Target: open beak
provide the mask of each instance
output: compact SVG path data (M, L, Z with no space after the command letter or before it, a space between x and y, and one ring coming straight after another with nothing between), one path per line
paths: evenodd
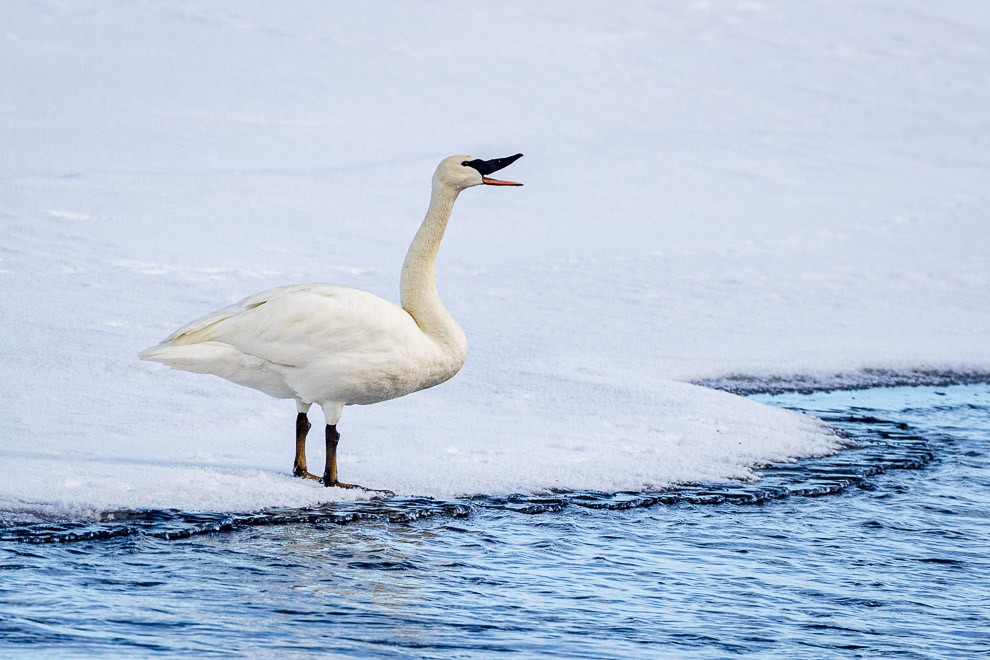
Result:
M501 180L483 176L482 179L483 183L487 185L506 186L521 186L524 184L517 182L505 180Z
M466 165L474 168L481 174L483 183L487 185L506 186L521 186L524 184L518 182L501 180L488 177L487 175L502 169L511 164L524 155L520 153L512 156L487 160L476 159L465 163Z

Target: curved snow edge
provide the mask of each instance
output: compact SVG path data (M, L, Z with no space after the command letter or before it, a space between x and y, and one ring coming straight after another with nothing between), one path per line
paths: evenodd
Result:
M865 368L857 371L843 372L830 375L808 374L761 376L741 374L735 374L689 381L693 384L740 395L799 393L806 394L817 392L844 390L857 390L878 387L929 386L945 387L953 385L963 385L990 383L990 371L980 370L946 370L922 368L903 370Z

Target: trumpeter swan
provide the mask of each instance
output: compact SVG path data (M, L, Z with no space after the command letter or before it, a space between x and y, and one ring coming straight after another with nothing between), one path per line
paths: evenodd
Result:
M354 487L337 481L336 451L340 436L336 428L345 405L378 403L440 384L458 373L466 358L467 344L464 333L442 304L435 286L435 258L455 201L461 190L478 185L518 186L522 184L488 177L523 156L517 155L485 161L468 156L451 156L439 163L432 180L432 193L428 211L409 248L400 274L401 307L369 293L337 285L309 284L278 287L257 294L187 324L157 345L138 354L141 359L156 361L176 369L212 374L279 398L294 398L297 406L294 476L322 481L325 486ZM320 404L326 419L326 462L322 479L307 471L305 440L311 426L306 415L313 403Z

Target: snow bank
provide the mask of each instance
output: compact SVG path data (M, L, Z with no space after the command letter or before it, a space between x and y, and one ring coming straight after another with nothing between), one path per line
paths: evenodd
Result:
M468 384L444 393L419 393L390 405L347 409L339 463L341 478L371 487L386 487L398 493L450 498L465 495L547 491L552 488L614 491L661 487L672 482L753 479L752 465L791 460L795 456L830 453L838 444L814 419L731 395L686 384L658 381L650 386L603 385L560 378L517 387L493 400L491 391ZM174 421L187 415L160 413L161 427L136 428L129 443L115 437L109 449L94 443L62 443L61 451L4 451L4 482L0 510L37 513L60 512L80 518L119 508L176 508L190 510L248 511L263 506L300 506L365 496L357 491L328 490L313 482L290 477L294 414L284 402L281 408L258 396L268 414L267 420L228 420L218 437L203 439L206 429L184 430ZM310 464L322 466L322 433L311 437ZM201 395L190 393L181 398L181 406L202 408Z
M904 2L895 7L772 2L612 5L507 1L492 5L445 3L354 9L299 3L290 12L268 4L116 5L94 2L8 4L0 31L0 337L0 509L31 508L69 515L127 506L235 510L319 502L328 492L290 478L293 406L207 377L172 372L137 362L135 354L190 319L270 286L319 280L355 286L395 299L403 253L425 209L430 175L440 158L459 151L487 157L526 152L511 173L525 188L468 190L459 200L440 258L438 278L444 300L467 331L472 351L463 373L440 388L370 408L348 408L342 422L341 477L402 492L441 496L564 488L633 488L682 480L749 478L753 464L828 451L833 441L813 421L682 382L798 377L818 383L849 373L990 372L990 274L987 211L990 10L981 4Z

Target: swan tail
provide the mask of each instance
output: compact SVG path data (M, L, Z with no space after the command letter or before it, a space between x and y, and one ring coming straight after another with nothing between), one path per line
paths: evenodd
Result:
M232 346L222 342L208 341L191 344L175 344L164 342L139 353L138 357L143 360L158 362L175 369L189 372L215 375L237 384L256 389L276 398L298 398L298 394L286 383L283 371L286 367L243 352Z
M201 342L203 343L178 345L167 343L160 344L147 349L138 354L139 359L161 363L172 368L190 372L215 374L219 375L217 366L225 363L233 359L239 362L243 354L232 346L219 342Z

